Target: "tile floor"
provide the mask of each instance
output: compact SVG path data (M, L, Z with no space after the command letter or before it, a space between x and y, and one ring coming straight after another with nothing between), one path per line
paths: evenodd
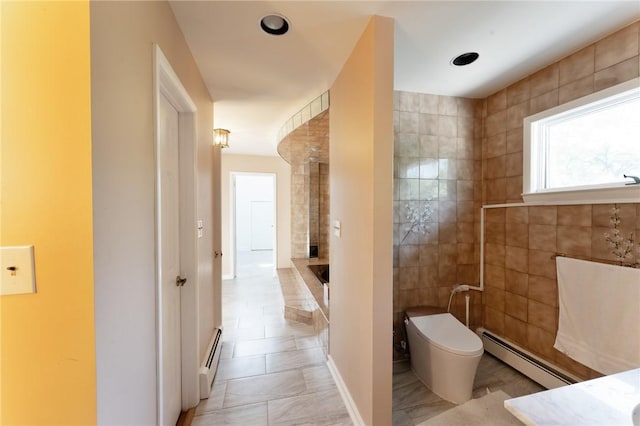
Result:
M244 257L242 267L239 258L238 269L239 275L236 279L223 281L223 319L224 325L222 355L210 397L198 405L192 425L242 424L248 425L352 425L351 421L330 373L326 365L318 337L313 333L313 327L284 319L283 312L284 307L278 279L274 274L271 252L253 252ZM394 363L393 386L393 426L415 425L454 407L428 390L412 372L408 362ZM501 390L514 397L537 392L543 388L486 353L482 358L475 381L474 399L491 391Z
M253 425L352 425L350 419L327 366L320 341L314 333L312 326L298 323L284 319L284 305L278 279L274 275L271 252L252 252L244 256L242 268L239 255L237 279L223 281L223 344L220 362L210 397L199 404L192 425L211 425L230 424ZM270 262L270 267L260 267Z
M393 386L393 426L405 426L416 425L456 406L440 398L423 385L411 370L409 361L394 363ZM485 353L480 362L474 382L473 398L478 398L487 394L487 390L493 392L501 390L513 397L526 395L546 390L539 385L489 354ZM522 424L513 416L514 425Z

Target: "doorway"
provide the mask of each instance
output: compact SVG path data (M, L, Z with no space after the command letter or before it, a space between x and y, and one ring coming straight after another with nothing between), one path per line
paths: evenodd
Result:
M182 410L195 406L199 402L198 373L198 299L197 292L198 270L197 264L196 169L196 107L159 47L155 44L153 50L155 67L154 108L156 165L156 308L157 424L174 424Z
M275 224L276 210L275 196L276 190L276 175L269 173L232 173L233 191L233 209L234 235L233 239L234 255L234 277L246 277L260 275L274 275L276 262L276 228Z

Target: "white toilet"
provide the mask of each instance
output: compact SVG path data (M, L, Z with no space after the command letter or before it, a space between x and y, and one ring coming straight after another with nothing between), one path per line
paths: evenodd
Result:
M426 386L443 399L458 404L468 401L471 397L476 370L483 352L483 345L481 339L449 313L442 313L430 315L421 315L408 311L405 322L409 344L412 369L417 376Z

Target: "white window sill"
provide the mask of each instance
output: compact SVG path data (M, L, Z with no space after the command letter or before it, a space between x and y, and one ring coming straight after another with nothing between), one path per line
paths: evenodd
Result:
M615 186L617 187L574 189L535 192L522 194L525 204L597 204L620 203L640 203L640 185Z

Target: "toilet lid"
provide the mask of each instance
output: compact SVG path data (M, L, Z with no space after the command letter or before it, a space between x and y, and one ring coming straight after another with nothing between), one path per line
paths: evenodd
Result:
M410 318L410 320L416 327L421 336L443 350L456 354L469 356L481 354L483 351L483 345L481 339L474 333L457 320L454 316L449 313L444 314L430 315Z

